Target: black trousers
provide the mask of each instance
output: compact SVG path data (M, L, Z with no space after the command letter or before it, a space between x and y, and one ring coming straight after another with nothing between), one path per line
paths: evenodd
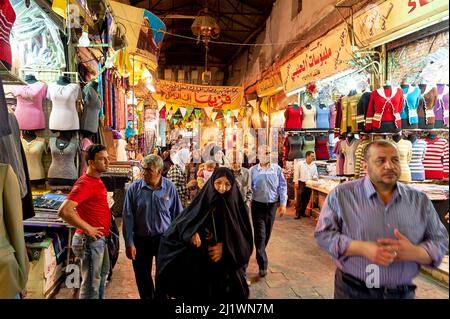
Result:
M256 201L252 201L252 206L251 210L254 233L254 237L256 252L256 258L259 268L260 269L267 270L268 264L268 258L265 249L268 243L270 238L275 217L278 206L277 203L261 203Z
M297 198L296 216L306 216L305 213L307 207L310 200L311 195L312 191L311 188L307 187L306 186L305 182L298 181L298 186L299 184Z
M132 262L139 293L141 299L155 299L155 286L152 278L152 274L153 256L157 259L157 255L159 247L160 241L160 235L155 236L142 237L134 236L134 244L136 249L136 253L135 260Z

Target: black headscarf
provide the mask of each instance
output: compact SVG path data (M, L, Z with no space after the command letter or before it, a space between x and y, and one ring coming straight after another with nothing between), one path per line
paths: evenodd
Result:
M172 223L161 238L157 264L156 289L173 296L195 298L195 289L202 289L200 283L205 275L201 271L205 266L206 262L201 249L194 247L191 243L192 237L204 223L207 217L211 214L212 208L217 208L223 216L223 226L224 234L222 251L222 258L225 263L224 267L228 270L238 272L247 264L252 253L253 245L251 226L246 207L238 188L232 171L227 168L217 168L211 177L193 201ZM231 190L221 195L214 187L214 180L224 176L231 182Z

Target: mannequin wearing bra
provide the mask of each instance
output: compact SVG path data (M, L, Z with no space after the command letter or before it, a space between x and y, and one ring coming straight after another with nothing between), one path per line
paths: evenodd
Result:
M46 146L45 139L36 136L36 133L33 131L23 131L21 140L28 166L28 170L30 177L30 181L32 185L40 185L45 184L45 174L43 165L42 160L42 156L45 150Z
M418 113L419 121L419 129L433 129L435 122L435 117L433 109L437 99L438 93L436 88L430 85L426 84L419 84L420 92L421 90L421 95L419 103Z
M49 141L49 144L52 156L52 162L48 171L48 179L49 185L56 186L73 186L73 185L78 177L78 173L75 164L75 159L78 149L78 142L76 138L72 136L72 132L67 132L60 132L60 134L57 138L51 137Z

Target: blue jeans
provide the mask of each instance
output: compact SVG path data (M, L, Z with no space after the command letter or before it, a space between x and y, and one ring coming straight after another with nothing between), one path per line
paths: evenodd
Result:
M82 280L80 290L80 299L105 299L105 294L106 280L109 273L110 264L108 252L107 238L102 237L97 240L94 240L83 234L74 234L72 241L72 249L75 256L80 258L81 262L81 274Z
M381 288L372 288L362 287L345 278L344 279L344 274L341 270L337 269L335 275L334 299L415 299L415 286L411 285L411 289L399 290L385 290Z

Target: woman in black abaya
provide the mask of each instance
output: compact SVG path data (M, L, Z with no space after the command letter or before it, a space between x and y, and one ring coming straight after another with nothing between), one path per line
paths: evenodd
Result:
M161 298L202 299L241 299L248 298L249 290L245 277L245 271L244 266L248 263L253 247L253 241L250 221L243 200L236 184L232 171L227 168L218 168L194 200L173 222L161 238L157 264L156 285L157 295Z

